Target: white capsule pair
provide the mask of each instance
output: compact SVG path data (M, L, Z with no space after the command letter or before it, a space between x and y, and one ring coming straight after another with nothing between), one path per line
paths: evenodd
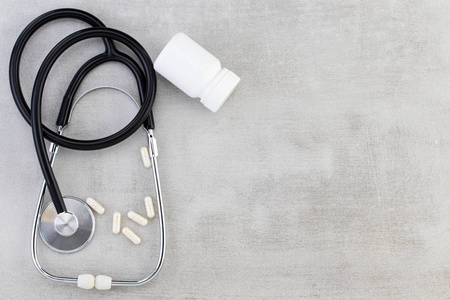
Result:
M133 211L129 211L127 215L129 218L137 223L142 226L146 226L148 224L148 220L144 217ZM152 218L154 218L155 214L154 206L153 205L152 199L150 196L146 196L148 197L145 197L145 205L147 217Z
M137 245L141 243L141 240L139 236L133 232L130 228L126 227L125 227L121 230L125 237L126 237L132 242ZM147 219L132 211L131 211L127 214L130 219L143 226L147 225L148 223ZM118 234L120 231L121 219L121 215L119 212L115 212L113 216L113 233Z
M146 219L142 216L133 211L129 211L127 215L129 218L137 223L142 226L146 226L148 224L148 220ZM121 215L118 211L113 214L113 225L112 229L113 233L117 234L120 232L121 222Z

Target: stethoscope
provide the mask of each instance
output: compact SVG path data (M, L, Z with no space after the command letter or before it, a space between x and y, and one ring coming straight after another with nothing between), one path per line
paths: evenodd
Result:
M39 272L48 279L59 282L80 284L79 278L52 274L44 269L39 261L37 253L37 238L38 232L46 244L55 251L70 253L81 249L89 243L95 230L95 221L93 213L87 205L78 198L69 196L63 197L52 169L59 146L76 150L96 150L106 148L124 141L141 127L146 131L159 217L160 235L160 243L159 256L154 270L147 277L137 280L117 280L104 275L98 276L98 280L102 280L102 290L114 286L138 286L149 282L158 274L163 263L166 243L163 207L157 161L157 147L153 132L154 126L152 111L156 90L156 76L151 59L143 47L129 35L114 29L107 28L99 19L84 11L73 9L60 9L45 13L34 20L23 30L16 42L11 55L9 72L12 95L20 112L26 121L31 125L35 147L44 178L38 201L33 224L31 245L33 262ZM97 66L110 61L120 62L131 70L136 80L141 104L138 112L132 121L118 132L103 138L92 140L81 140L65 137L61 134L69 123L72 112L76 104L85 94L101 88L118 89L113 87L99 87L88 91L75 100L75 94L86 75ZM92 58L82 65L73 78L63 98L56 124L57 128L56 133L43 125L41 118L41 108L44 86L49 73L59 56L76 43L91 38L102 38L105 46L105 52ZM26 102L20 85L19 70L21 56L28 41L37 30L48 22L62 18L71 18L83 21L93 27L78 31L66 37L51 50L41 65L34 83L31 99L31 110ZM120 42L129 48L137 57L138 61L119 51L114 45L113 40ZM44 206L44 194L48 189L53 205ZM49 156L45 146L44 139L51 142ZM129 96L139 108L139 105L127 92L117 89Z

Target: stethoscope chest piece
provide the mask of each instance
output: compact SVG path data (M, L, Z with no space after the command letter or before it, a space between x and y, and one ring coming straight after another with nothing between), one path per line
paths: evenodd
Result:
M85 247L89 242L93 236L95 229L95 220L92 212L88 205L78 198L65 196L64 200L68 211L58 215L52 202L51 202L46 206L41 215L39 221L39 228L40 234L44 242L53 250L64 253L70 253L75 252Z

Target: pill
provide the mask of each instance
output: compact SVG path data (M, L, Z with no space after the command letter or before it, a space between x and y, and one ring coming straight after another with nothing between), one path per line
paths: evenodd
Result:
M142 157L143 163L146 168L150 168L151 166L150 154L149 153L148 147L144 147L146 146L142 147L141 146L140 152Z
M95 211L99 214L103 214L105 211L104 207L95 200L93 198L89 197L86 199L86 203Z
M148 224L148 220L144 217L140 215L133 211L129 211L127 215L128 215L128 219L129 218L137 223L142 226L146 226Z
M145 205L147 217L152 218L154 218L155 214L154 208L153 204L152 199L150 196L146 196L148 197L145 197Z
M130 229L127 227L125 227L122 229L122 233L131 241L135 244L137 245L141 243L141 239Z
M113 215L113 225L112 230L114 234L118 234L120 233L121 221L121 214L119 212L115 212Z

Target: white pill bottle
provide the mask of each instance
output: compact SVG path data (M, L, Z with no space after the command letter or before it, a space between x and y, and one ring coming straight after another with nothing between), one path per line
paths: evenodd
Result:
M159 55L154 64L155 70L189 96L193 98L200 98L201 103L213 112L217 112L237 86L240 80L238 76L231 71L222 67L220 61L214 56L186 35L183 33L177 33L169 42Z

